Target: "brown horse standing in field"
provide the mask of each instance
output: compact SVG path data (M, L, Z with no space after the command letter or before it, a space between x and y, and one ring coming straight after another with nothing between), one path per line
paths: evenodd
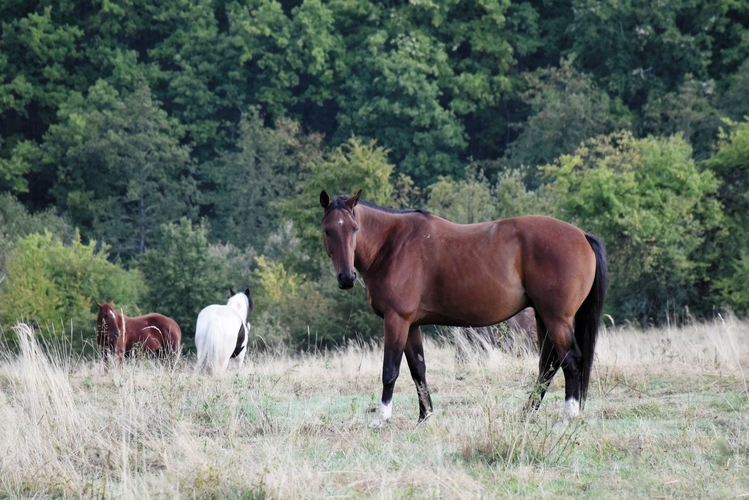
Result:
M157 313L152 313L142 316L130 318L117 311L112 303L97 304L99 308L97 318L97 340L104 363L107 367L109 355L116 354L121 364L125 355L131 353L137 345L144 353L157 353L163 357L172 356L176 359L180 355L181 335L181 329L173 319Z
M383 388L380 413L369 427L379 426L391 416L393 391L404 353L419 396L419 423L432 413L432 403L425 376L426 371L420 326L431 324L455 326L486 326L505 320L529 305L535 309L540 350L538 385L531 395L527 408L538 407L557 369L561 366L565 377L565 414L573 418L586 398L598 328L607 286L607 268L604 248L600 240L565 222L544 216L526 216L478 224L458 225L420 210L395 211L360 200L361 191L352 197L338 196L333 199L323 190L319 199L324 211L322 222L326 252L332 258L340 289L353 288L358 269L366 285L370 307L384 320Z

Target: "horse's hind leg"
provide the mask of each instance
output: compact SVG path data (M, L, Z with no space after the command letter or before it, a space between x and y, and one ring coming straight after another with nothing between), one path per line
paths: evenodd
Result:
M525 412L538 409L556 372L560 365L559 359L546 327L539 315L536 315L538 341L540 354L539 363L539 375L534 389L530 396L525 408Z
M536 391L532 394L530 403L534 409L538 407L554 375L560 366L564 372L565 382L565 413L567 417L575 417L579 412L579 404L581 397L581 379L580 366L582 355L573 333L572 319L568 320L559 319L539 322L539 340L541 344L541 355L539 363L539 376Z
M411 375L416 387L419 400L419 423L426 419L432 413L433 407L426 379L426 366L424 357L422 337L420 327L416 326L411 326L404 351Z

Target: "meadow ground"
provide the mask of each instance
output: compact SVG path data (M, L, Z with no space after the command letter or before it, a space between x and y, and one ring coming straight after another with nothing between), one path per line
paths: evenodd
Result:
M548 497L631 498L636 497L749 498L749 324L729 317L704 324L644 331L628 328L610 328L601 332L588 401L581 417L566 425L558 422L563 406L563 377L559 373L538 413L524 421L519 412L535 381L537 357L529 353L509 354L497 351L458 363L453 345L445 339L428 340L424 349L436 413L423 425L416 427L417 397L405 364L396 386L393 418L383 429L366 428L379 404L382 347L352 344L338 351L296 356L281 353L251 355L239 373L232 363L229 373L217 378L195 375L190 358L171 368L146 359L129 360L123 367L105 372L100 363L67 353L62 346L47 354L18 326L22 354L0 351L0 497L151 498L457 498Z

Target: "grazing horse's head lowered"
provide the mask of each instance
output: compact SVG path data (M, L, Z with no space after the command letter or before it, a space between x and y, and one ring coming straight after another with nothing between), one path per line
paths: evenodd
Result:
M357 278L354 266L354 258L356 246L356 237L359 227L354 211L360 197L361 191L349 198L338 197L332 202L326 191L322 190L320 197L320 202L325 211L322 220L324 243L327 254L332 259L336 272L339 288L344 289L352 288Z
M113 346L116 344L121 332L121 321L118 321L118 317L115 311L112 303L107 303L101 304L97 302L98 308L99 308L97 318L97 337L100 343L104 343L104 345Z

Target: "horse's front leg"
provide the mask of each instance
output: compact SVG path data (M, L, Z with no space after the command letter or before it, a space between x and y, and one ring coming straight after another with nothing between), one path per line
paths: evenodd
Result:
M110 359L109 361L110 354L110 349L106 346L100 346L100 355L103 362L105 372L106 374L109 370Z
M378 415L369 425L370 428L379 427L392 416L392 398L394 386L399 374L400 366L407 340L410 324L398 315L393 313L385 317L384 322L384 353L382 379L383 384L383 388L380 411Z
M407 342L404 351L411 375L416 387L419 400L419 418L418 423L422 422L431 415L433 408L430 394L428 388L425 375L426 371L421 330L419 326L412 326L409 331Z
M124 342L119 341L121 340L119 338L115 348L115 353L119 362L119 366L122 367L124 364L124 358L126 350L124 343Z

